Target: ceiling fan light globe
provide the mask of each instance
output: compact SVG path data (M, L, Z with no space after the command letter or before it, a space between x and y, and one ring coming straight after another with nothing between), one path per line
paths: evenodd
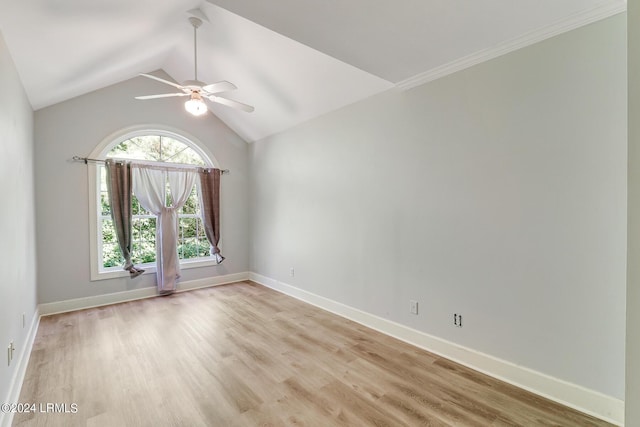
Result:
M185 110L191 114L195 116L200 116L206 113L208 109L206 105L202 99L191 99L185 102Z

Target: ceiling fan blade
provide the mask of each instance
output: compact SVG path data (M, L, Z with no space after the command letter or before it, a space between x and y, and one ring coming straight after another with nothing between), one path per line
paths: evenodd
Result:
M189 94L185 93L169 93L165 94L150 95L142 96L138 96L134 98L137 99L142 100L160 98L172 97L176 97L189 96Z
M214 102L218 103L234 108L247 112L254 112L254 107L237 101L212 95L207 98Z
M175 87L182 90L186 89L182 86L176 83L157 77L153 75L141 73L140 75L161 82Z
M228 91L238 89L235 85L227 81L222 81L204 86L202 90L209 93L209 94L213 94Z

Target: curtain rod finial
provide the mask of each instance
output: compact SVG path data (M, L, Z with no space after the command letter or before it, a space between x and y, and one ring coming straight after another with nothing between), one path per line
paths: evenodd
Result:
M78 156L73 156L72 159L74 161L82 161L86 164L88 164L88 158L84 157L85 158Z

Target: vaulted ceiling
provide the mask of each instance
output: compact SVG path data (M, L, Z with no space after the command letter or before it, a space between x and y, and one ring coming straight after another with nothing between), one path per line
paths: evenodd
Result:
M17 1L1 0L0 5L0 26L32 105L36 110L160 68L178 82L194 78L193 49L193 31L186 17L202 12L207 21L198 31L198 79L209 83L228 79L240 88L224 95L255 106L255 113L246 113L215 104L211 111L247 141L258 140L325 113L394 87L408 88L557 34L626 10L625 0L465 0L454 2L447 0L273 0L267 1L245 0L41 0ZM157 94L167 92L168 87L159 82ZM164 102L160 99L140 102Z

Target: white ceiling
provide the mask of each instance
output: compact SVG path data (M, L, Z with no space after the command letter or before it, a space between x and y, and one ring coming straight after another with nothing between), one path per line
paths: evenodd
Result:
M227 79L238 86L238 90L224 95L257 107L254 113L244 113L219 105L212 107L212 111L247 141L258 140L325 113L409 81L418 82L456 70L499 54L624 10L625 0L448 0L322 0L162 0L36 0L22 1L0 0L0 27L32 104L36 110L133 77L140 73L162 69L178 82L193 78L192 29L187 20L189 9L200 8L209 20L198 31L199 55L199 79L209 83ZM158 93L171 92L171 88L158 82Z

